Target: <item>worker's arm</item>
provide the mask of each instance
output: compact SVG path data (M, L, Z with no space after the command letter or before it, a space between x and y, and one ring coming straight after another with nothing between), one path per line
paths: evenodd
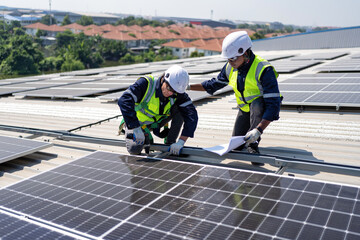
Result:
M198 91L206 91L205 88L201 85L203 84L191 84L193 85L189 85L189 89L187 90Z
M226 75L226 66L225 64L223 68L216 78L213 78L209 80L205 81L200 84L192 84L190 85L188 90L199 91L205 91L210 94L213 95L213 93L227 86L229 82Z
M180 112L184 120L184 123L182 132L180 137L177 142L171 145L169 149L170 153L174 155L179 155L185 143L189 137L194 137L194 133L196 129L198 120L198 115L196 109L188 95L185 93L180 95L177 99L175 104L177 104Z
M128 129L132 129L136 128L140 126L138 119L136 115L135 107L135 103L139 103L145 94L147 89L148 83L148 81L144 78L139 78L136 82L127 89L118 100L118 104L120 108L123 117L128 128Z

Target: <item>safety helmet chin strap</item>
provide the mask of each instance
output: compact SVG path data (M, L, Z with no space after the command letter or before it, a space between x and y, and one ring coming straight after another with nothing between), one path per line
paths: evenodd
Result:
M249 63L250 59L250 54L251 56L250 51L251 51L250 48L249 49L248 48L244 54L243 53L244 57L244 64L245 64Z

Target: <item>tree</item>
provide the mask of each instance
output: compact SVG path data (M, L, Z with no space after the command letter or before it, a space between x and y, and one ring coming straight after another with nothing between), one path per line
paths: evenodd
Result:
M84 65L81 61L73 59L74 58L68 57L64 62L61 67L61 71L72 71L81 70L85 69Z
M63 26L70 24L71 24L70 18L68 14L64 17L64 18L61 24Z
M135 63L135 59L130 53L126 53L124 57L120 58L119 63L122 64Z
M44 16L43 16L40 21L42 23L47 25L56 24L57 24L57 23L56 19L52 16L48 14ZM50 20L51 18L51 22L50 24Z
M204 53L200 53L197 51L193 51L190 55L191 58L204 56Z
M250 38L253 40L260 39L264 39L265 38L264 34L263 34L259 32L255 32Z
M19 49L15 48L7 58L1 63L0 68L0 72L1 72L7 75L18 75L31 74L35 74L39 73L39 67L34 60L34 58L27 52L23 49Z
M99 46L99 51L102 57L106 60L110 60L117 61L127 53L127 49L124 43L120 41L116 41L107 39L103 39L101 38Z
M91 16L87 16L83 15L77 22L79 24L83 26L87 26L93 24L94 24L93 20Z
M38 37L38 38L42 36L47 36L47 32L44 30L38 29L38 31L36 33L36 37Z
M71 43L75 41L76 36L68 29L63 32L56 35L56 47L57 49L61 49L62 47L66 47L71 44Z

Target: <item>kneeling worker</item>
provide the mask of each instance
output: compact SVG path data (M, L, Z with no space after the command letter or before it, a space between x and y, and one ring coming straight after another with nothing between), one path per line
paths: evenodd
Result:
M189 83L189 76L186 70L179 66L175 65L165 71L165 73L157 79L150 75L141 77L123 93L118 103L123 116L123 120L120 126L120 131L124 126L126 139L126 146L129 153L135 155L140 154L143 149L145 144L154 142L150 131L157 136L161 138L165 138L165 144L170 144L169 151L175 155L179 155L188 137L193 137L197 126L198 118L197 112L191 100L185 91ZM176 141L184 122L184 126L180 138ZM172 119L170 128L168 128L168 122ZM161 127L164 130L160 131Z

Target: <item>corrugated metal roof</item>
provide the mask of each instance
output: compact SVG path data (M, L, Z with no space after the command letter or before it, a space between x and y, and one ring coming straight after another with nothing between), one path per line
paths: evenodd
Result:
M324 31L303 33L278 37L256 40L253 43L253 49L256 51L263 51L284 50L307 49L317 49L340 48L353 48L360 47L360 26L356 27L344 28L328 30Z

